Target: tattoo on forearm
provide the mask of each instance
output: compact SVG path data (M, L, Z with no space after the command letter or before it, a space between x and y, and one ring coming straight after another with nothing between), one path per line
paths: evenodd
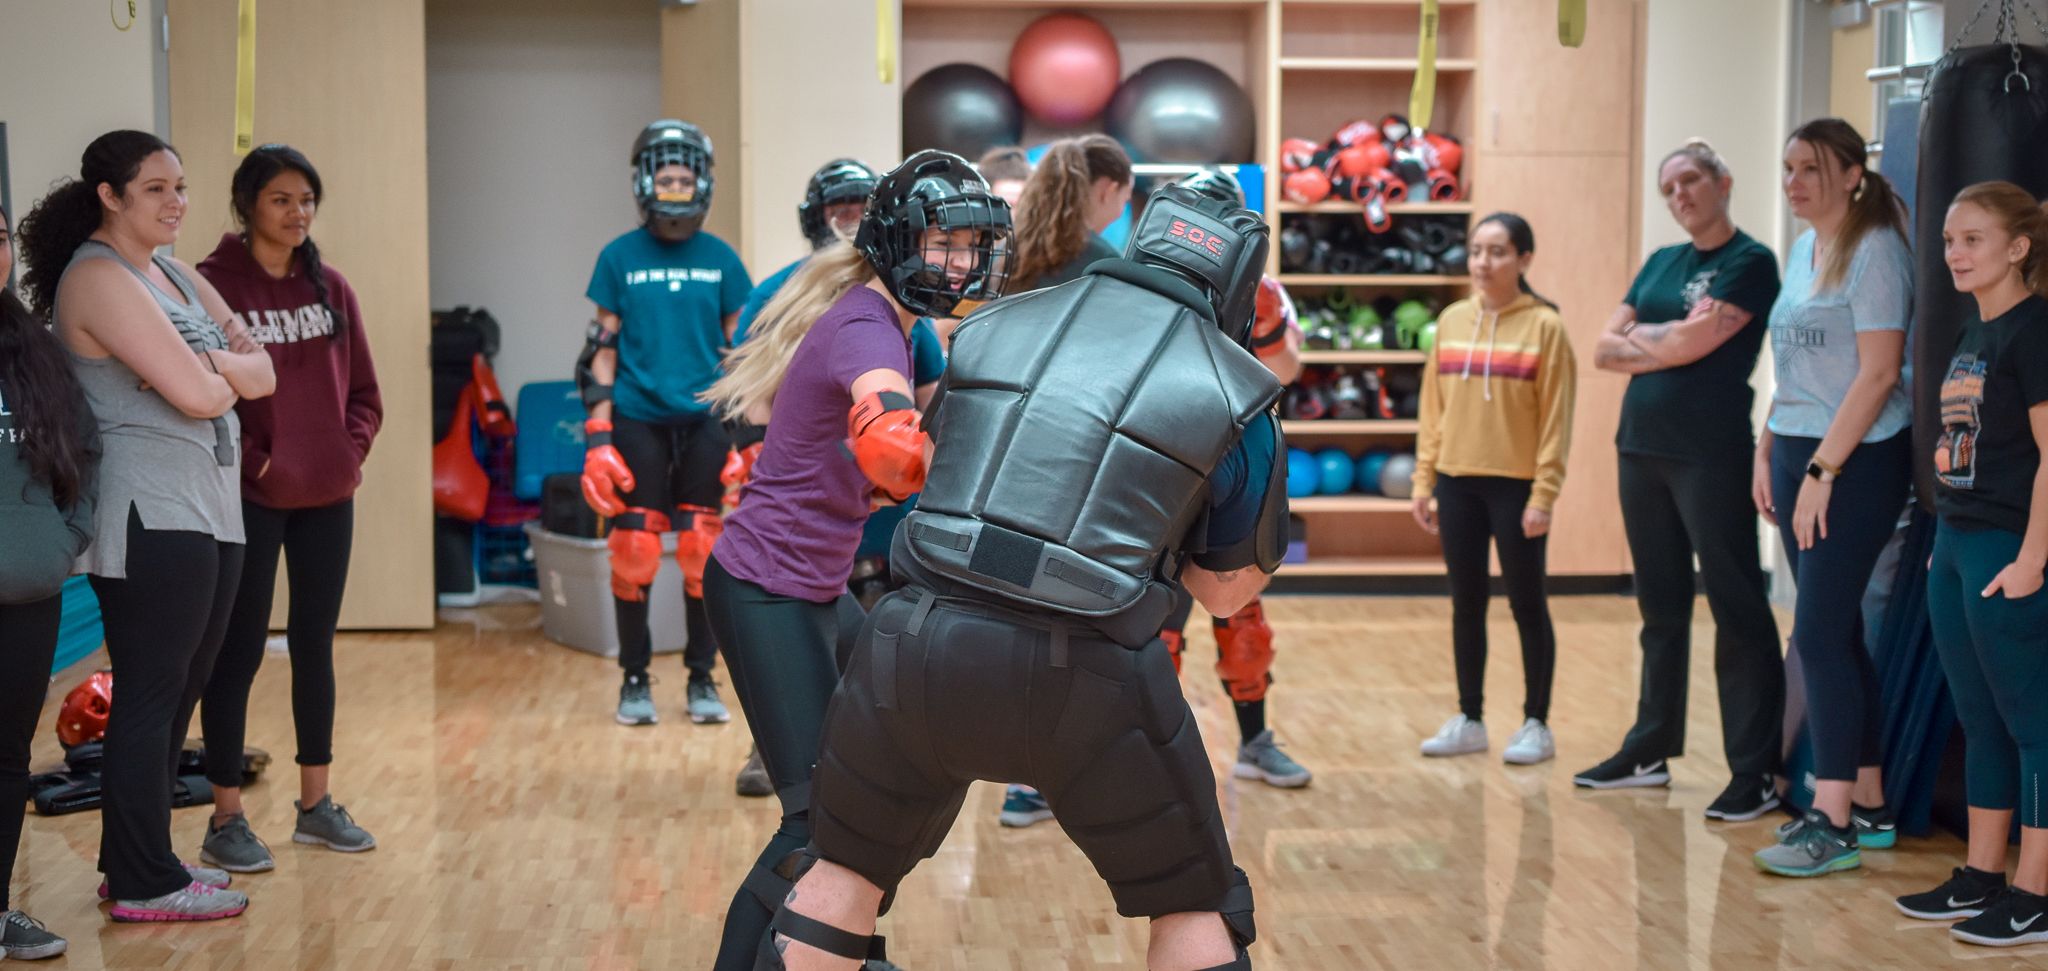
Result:
M1716 316L1716 335L1724 337L1740 330L1747 322L1744 313L1739 309L1723 303L1718 309Z
M1654 359L1641 348L1629 342L1602 342L1596 353L1596 366L1603 367L1632 365L1650 362Z

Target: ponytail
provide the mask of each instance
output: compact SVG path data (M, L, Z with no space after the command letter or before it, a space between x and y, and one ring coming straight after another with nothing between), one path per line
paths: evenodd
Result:
M1093 134L1055 141L1027 179L1016 210L1015 263L1010 278L1010 293L1033 289L1039 279L1076 259L1085 248L1091 234L1085 218L1094 181L1105 177L1122 186L1132 180L1131 162L1119 143L1105 135Z
M1864 238L1874 231L1890 228L1903 241L1909 241L1904 204L1888 179L1867 167L1868 158L1865 140L1852 125L1838 118L1823 118L1806 123L1794 131L1789 139L1812 145L1819 156L1833 158L1836 169L1851 168L1861 173L1861 180L1853 192L1848 213L1829 252L1816 283L1816 291L1832 290L1845 284L1854 257ZM1827 186L1836 175L1824 164L1821 169L1822 186Z

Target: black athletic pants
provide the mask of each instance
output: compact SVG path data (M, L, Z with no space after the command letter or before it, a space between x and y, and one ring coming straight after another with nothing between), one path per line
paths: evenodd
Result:
M1521 521L1533 487L1529 480L1493 477L1439 475L1434 494L1441 542L1452 594L1454 657L1461 713L1474 720L1482 719L1490 581L1489 545L1497 549L1512 613L1520 635L1525 675L1525 717L1547 722L1555 659L1555 638L1545 590L1547 537L1526 538Z
M937 848L954 822L972 780L1015 781L1034 786L1047 799L1060 825L1093 864L1125 917L1156 917L1171 913L1233 910L1227 899L1238 877L1217 801L1210 761L1163 642L1155 639L1137 651L1075 627L1053 634L1051 618L967 601L924 601L932 594L913 586L884 597L872 614L830 706L815 782L813 845L821 858L852 869L887 892Z
M1642 619L1640 638L1643 661L1637 717L1620 750L1642 763L1684 754L1690 662L1690 635L1696 596L1694 556L1716 626L1715 661L1725 757L1732 774L1774 774L1779 771L1785 686L1783 654L1762 571L1748 462L1691 461L1624 453L1619 456L1619 488L1623 520L1635 569L1635 591Z
M100 602L116 690L104 745L101 865L114 900L144 900L177 891L191 882L172 847L170 825L172 783L193 710L201 696L225 634L242 567L244 548L199 532L146 530L131 506L127 522L126 579L89 578Z
M855 632L865 618L851 594L842 594L836 601L821 603L776 595L728 573L713 554L706 566L705 590L709 621L725 660L732 686L783 810L779 825L756 860L755 870L768 870L810 841L810 782L818 757L826 709L839 675L838 657L849 627ZM778 901L765 903L743 886L730 903L714 971L751 971Z
M1827 537L1800 551L1793 528L1797 497L1820 439L1776 436L1770 462L1773 500L1787 563L1797 583L1792 642L1800 656L1807 707L1806 723L1814 748L1814 774L1817 780L1852 781L1861 766L1880 765L1884 711L1875 665L1866 646L1861 602L1878 559L1897 529L1911 484L1911 430L1881 442L1861 444L1851 453L1833 487L1825 517Z
M615 415L613 441L635 479L635 488L621 496L627 506L652 510L672 516L678 504L718 509L724 496L720 477L731 443L721 424L707 413L662 423L649 423ZM619 664L626 673L645 675L651 663L651 631L649 627L649 602L644 593L641 601L614 599L620 647ZM704 599L685 595L686 644L683 661L692 681L709 680L719 650L707 620Z
M305 509L275 509L244 500L243 511L247 541L244 568L225 637L200 709L208 781L219 787L241 787L249 692L265 653L280 551L284 552L290 599L286 631L291 664L293 710L299 765L330 765L336 698L333 646L350 561L353 532L353 499L328 506Z
M0 605L0 913L9 910L9 885L21 836L27 799L31 741L47 694L60 623L62 594L29 603Z

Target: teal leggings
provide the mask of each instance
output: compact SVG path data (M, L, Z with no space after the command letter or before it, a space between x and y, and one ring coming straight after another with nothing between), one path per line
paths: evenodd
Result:
M2022 536L2002 529L1965 530L1939 524L1928 582L1928 608L1939 657L1967 737L1967 803L1974 808L2017 811L2021 826L2048 828L2042 793L2048 789L2048 587L2015 601L2000 593L1986 599L1980 594L2019 552Z

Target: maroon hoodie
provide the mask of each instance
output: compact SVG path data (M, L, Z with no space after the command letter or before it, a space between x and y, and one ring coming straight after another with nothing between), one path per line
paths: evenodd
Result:
M269 352L277 379L273 396L238 402L243 441L242 479L244 498L269 508L292 509L331 505L351 497L361 482L361 466L382 421L381 400L356 296L342 275L331 266L322 266L330 303L346 328L341 336L310 280L296 269L283 279L274 278L256 262L239 236L229 232L197 269L221 294L234 315Z

